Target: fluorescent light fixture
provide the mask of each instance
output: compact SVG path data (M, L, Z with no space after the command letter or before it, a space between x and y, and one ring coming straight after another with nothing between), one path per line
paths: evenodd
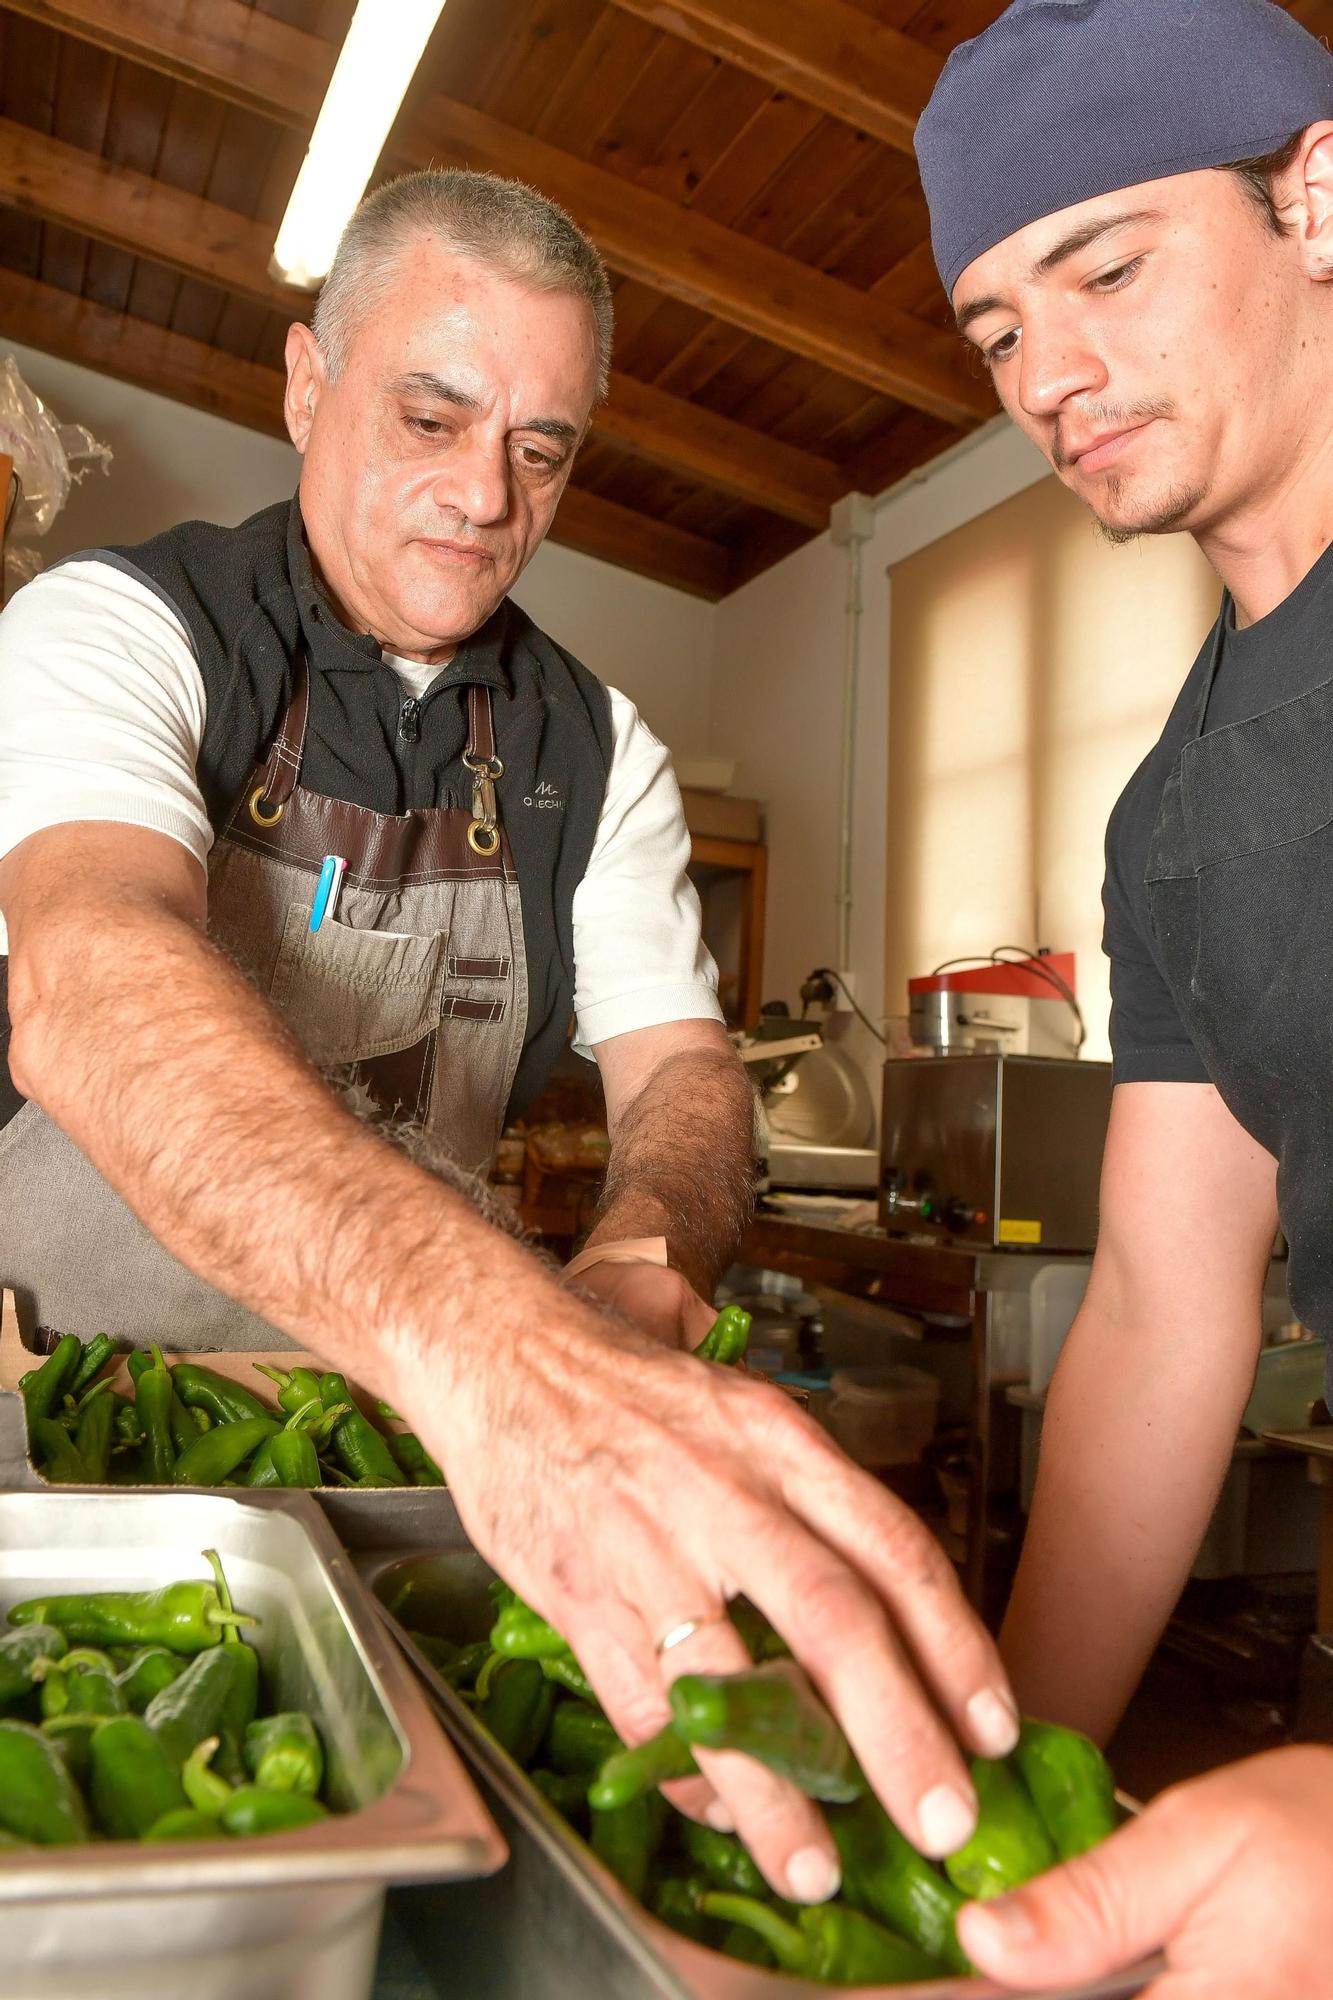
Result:
M445 0L358 0L277 237L270 269L279 279L299 289L316 290L327 275L343 228L361 198Z

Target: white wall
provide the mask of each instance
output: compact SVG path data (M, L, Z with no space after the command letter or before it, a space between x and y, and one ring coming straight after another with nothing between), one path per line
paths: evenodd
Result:
M765 989L794 1003L801 978L814 965L831 963L836 950L839 787L847 559L826 533L716 607L711 748L742 760L735 787L765 800L771 854ZM883 994L886 857L889 630L889 567L1044 476L1046 463L1006 420L999 419L950 455L891 491L876 507L872 538L863 546L853 829L851 967L858 999L873 1017L905 1011L905 996ZM851 1045L872 1065L874 1047L858 1029Z
M92 471L74 490L41 546L48 562L87 546L139 541L185 518L205 518L231 525L294 491L301 461L289 444L4 339L0 325L0 353L14 352L24 378L61 422L82 422L115 453L109 474ZM694 597L550 543L539 551L514 594L543 628L638 705L657 734L679 755L706 749L714 608Z

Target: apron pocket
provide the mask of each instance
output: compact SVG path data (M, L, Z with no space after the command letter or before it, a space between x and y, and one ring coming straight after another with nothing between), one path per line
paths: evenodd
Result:
M316 1063L339 1065L408 1048L438 1027L447 945L446 933L418 936L354 929L327 917L317 934L309 931L310 904L290 903L271 987L272 1000Z

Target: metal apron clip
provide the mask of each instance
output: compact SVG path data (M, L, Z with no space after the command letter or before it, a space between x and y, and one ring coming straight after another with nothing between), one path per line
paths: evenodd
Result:
M468 842L473 851L483 857L494 856L500 845L494 784L504 771L504 764L495 753L493 730L489 701L481 689L475 686L469 689L469 741L462 760L473 779L472 802L472 819L467 831ZM489 753L484 747L489 742Z

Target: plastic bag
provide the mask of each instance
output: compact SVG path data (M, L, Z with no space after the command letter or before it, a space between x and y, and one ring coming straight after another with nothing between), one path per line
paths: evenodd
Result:
M21 491L9 521L5 547L4 585L7 594L42 568L41 552L32 543L44 536L67 499L71 486L96 467L108 471L113 452L81 424L62 424L25 382L12 353L0 359L0 452L12 456Z

